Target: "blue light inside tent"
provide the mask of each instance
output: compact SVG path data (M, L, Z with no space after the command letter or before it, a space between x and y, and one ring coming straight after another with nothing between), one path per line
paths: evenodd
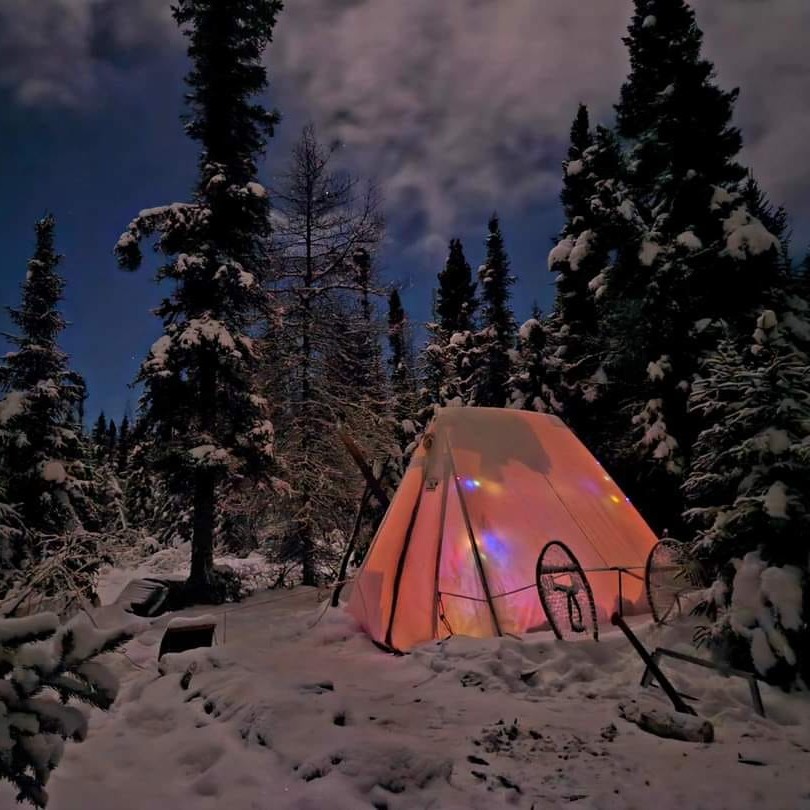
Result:
M508 549L505 543L496 536L490 532L484 531L481 536L482 544L488 554L497 560L502 561L506 561L508 554Z
M481 482L476 479L467 478L463 480L464 487L468 490L473 491L481 487Z

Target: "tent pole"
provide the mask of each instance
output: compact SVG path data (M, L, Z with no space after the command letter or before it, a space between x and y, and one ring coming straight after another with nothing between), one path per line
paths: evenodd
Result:
M347 571L359 534L362 522L362 518L371 495L370 487L366 485L356 516L352 532L341 562L336 585L333 591L331 602L331 607L338 607L341 592L345 584Z
M442 551L448 494L449 474L449 470L446 458L442 462L442 500L440 512L439 531L439 536L437 542L437 548L434 583L434 608L432 620L433 634L434 638L438 637L438 613L441 608L439 590L440 566Z
M398 561L393 586L391 611L385 638L385 644L395 650L392 640L393 628L405 563L415 524L421 504L422 496L425 488L427 467L427 458L425 458L422 473L422 478L418 495L410 517L402 549Z
M458 478L452 454L452 449L447 438L447 451L454 483L459 500L463 518L466 526L473 553L493 622L498 636L503 636L485 574L481 557L477 545L474 532Z

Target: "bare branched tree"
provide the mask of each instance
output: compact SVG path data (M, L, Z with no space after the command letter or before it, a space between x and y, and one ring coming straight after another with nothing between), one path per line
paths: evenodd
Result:
M284 535L285 553L301 562L303 583L315 585L321 567L330 565L330 550L337 536L343 536L363 487L335 435L338 424L363 425L365 439L382 420L386 397L379 344L380 333L373 306L373 297L385 293L375 277L374 255L384 232L377 189L334 167L335 149L319 144L313 126L307 126L293 151L291 164L272 193L275 211L273 263L276 292L283 309L282 340L284 365L280 387L285 394L278 420L278 453L295 496L285 504L291 507ZM272 375L279 387L278 369Z

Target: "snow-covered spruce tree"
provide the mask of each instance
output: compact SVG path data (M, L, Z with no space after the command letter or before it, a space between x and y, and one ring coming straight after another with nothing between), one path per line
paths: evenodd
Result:
M117 696L118 680L96 657L119 647L131 637L124 631L97 631L88 625L60 626L58 617L50 612L17 619L0 619L0 778L8 781L18 790L16 799L44 809L49 798L45 787L51 774L61 761L66 740L82 742L88 733L87 717L72 701L104 710L109 709Z
M116 456L114 461L117 472L121 475L125 475L128 465L131 446L130 421L128 416L124 415L121 424L119 432Z
M193 500L182 477L163 474L161 467L164 460L161 450L156 449L148 432L139 420L135 423L127 477L123 483L124 503L124 513L129 528L143 533L161 547L180 544L191 540L193 527Z
M784 207L773 204L750 170L748 176L741 190L742 200L750 214L762 224L767 232L776 238L780 247L779 259L786 274L790 274L792 270L790 254L791 254L791 232L788 213Z
M403 465L407 464L410 449L420 429L417 421L418 403L418 396L408 320L398 291L394 288L389 295L388 308L388 336L389 352L388 363L390 370L390 397L389 410L396 423L396 437L403 455Z
M697 639L708 643L725 662L743 668L754 668L762 675L787 687L800 679L810 684L810 455L810 305L795 294L783 297L781 311L765 310L757 320L752 344L741 350L733 340L725 340L705 365L703 376L695 382L689 404L709 426L697 438L691 472L684 486L688 508L686 519L699 530L692 549L714 583L706 592L698 610L710 621Z
M509 399L508 384L511 374L511 357L514 349L516 328L514 316L511 309L509 288L514 283L498 218L493 214L488 224L487 253L485 262L478 271L481 305L481 325L474 337L477 355L473 397L476 404L482 407L504 407Z
M16 348L0 359L0 480L5 486L7 502L13 504L27 531L25 536L31 543L15 546L10 555L10 563L17 568L27 557L39 558L45 535L57 536L68 532L94 528L91 474L86 465L81 426L78 422L78 406L85 394L83 379L68 368L68 358L56 343L66 324L58 309L65 283L56 270L61 257L54 250L54 219L49 215L36 223L36 249L23 284L21 306L8 310L19 333L6 336Z
M91 441L93 449L94 458L99 462L105 459L108 440L108 423L104 411L101 411L95 423L91 432Z
M20 551L27 548L26 528L21 517L13 504L9 503L4 482L0 477L0 595L5 594L13 580L19 564Z
M375 189L337 169L335 150L320 145L313 126L306 126L294 148L290 166L275 189L276 217L273 264L276 293L284 309L284 321L279 330L285 367L284 395L277 421L282 436L278 452L294 495L282 504L283 514L278 515L279 537L273 539L286 560L298 560L304 585L315 584L332 539L347 532L344 518L359 500L363 485L337 434L341 424L372 453L380 427L380 411L384 398L379 350L370 297L378 291L372 259L382 236L383 225ZM276 368L269 378L279 376Z
M742 136L730 123L737 91L725 93L715 85L712 65L701 56L702 35L696 24L694 12L683 0L635 0L635 11L625 43L630 51L631 71L617 108L617 130L627 149L626 178L635 224L625 238L623 252L606 275L602 306L622 312L606 339L620 350L612 354L613 369L606 369L608 375L626 380L626 394L621 405L635 426L636 446L626 448L619 435L615 438L626 474L623 482L654 528L677 530L682 506L680 488L699 425L687 410L688 390L704 356L717 346L717 329L711 326L721 320L740 334L781 271L778 241L748 209L741 191L747 174L737 161Z
M163 475L185 482L193 497L193 534L189 593L196 600L216 599L213 553L216 490L226 476L262 481L272 459L274 434L266 400L256 392L253 373L257 363L257 346L251 335L256 317L267 301L262 282L269 227L267 191L256 181L257 165L278 117L254 100L268 85L262 58L281 8L281 0L235 0L226 4L213 0L179 0L173 7L173 17L189 40L188 54L194 66L187 77L190 114L185 130L200 145L199 174L193 201L141 211L120 239L115 250L122 268L135 270L141 262L140 242L156 233L158 250L168 257L157 278L171 281L173 290L158 309L165 333L152 347L138 374L144 388L140 415Z
M355 393L347 402L352 406L347 411L347 418L351 410L360 409L364 419L368 413L381 418L388 416L387 383L383 368L381 348L381 328L371 296L380 296L380 285L368 251L361 248L352 256L350 274L357 286L356 299L351 307L342 335L347 361L343 369L343 377L346 387Z
M548 320L544 318L536 305L532 317L522 324L517 334L517 348L513 353L512 364L512 375L507 383L509 391L509 401L506 407L543 412L557 412L562 409L549 382L557 379L553 345L551 341L558 330L557 315Z
M106 442L107 458L113 462L117 454L118 442L118 432L116 424L114 420L110 419L107 433Z
M475 296L476 286L470 266L465 257L460 239L452 239L444 269L438 275L439 284L435 301L435 321L427 324L429 340L422 354L423 376L425 383L420 421L427 424L434 408L450 405L474 405L474 378L477 365L477 351L474 341L475 318L478 302Z
M564 227L548 258L549 270L556 274L557 293L554 314L550 322L556 329L551 342L555 346L546 383L553 389L561 414L592 450L602 455L611 443L608 416L615 412L622 391L623 375L616 368L609 386L606 371L615 355L625 348L627 339L622 330L627 312L624 301L602 302L606 278L610 277L615 290L623 283L615 265L621 258L630 231L638 218L623 182L624 170L619 146L613 132L601 126L591 132L587 108L581 105L572 126L569 152L563 167L564 178L561 196L565 217ZM615 338L621 335L624 340L618 346Z

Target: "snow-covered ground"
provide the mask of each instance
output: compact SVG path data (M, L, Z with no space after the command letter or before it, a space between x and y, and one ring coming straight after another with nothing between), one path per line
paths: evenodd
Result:
M665 667L682 690L700 698L697 709L715 724L717 739L713 744L686 743L654 737L617 716L617 703L637 696L642 664L620 634L606 631L601 642L561 643L543 633L518 639L473 640L458 637L399 658L377 650L342 611L326 608L312 588L256 594L245 602L213 611L219 622L217 647L164 658L160 671L155 657L163 630L172 617L165 616L127 646L126 654L109 657L124 681L118 701L109 714L95 713L87 742L68 745L64 760L49 782L50 810L260 810L359 810L363 808L467 810L508 807L691 810L802 810L810 805L810 702L762 687L768 719L754 716L745 683L672 662ZM636 626L647 647L685 642L688 628L661 630L642 622ZM12 806L11 792L0 786L0 807ZM106 572L108 596L117 572ZM211 613L199 608L182 615Z

